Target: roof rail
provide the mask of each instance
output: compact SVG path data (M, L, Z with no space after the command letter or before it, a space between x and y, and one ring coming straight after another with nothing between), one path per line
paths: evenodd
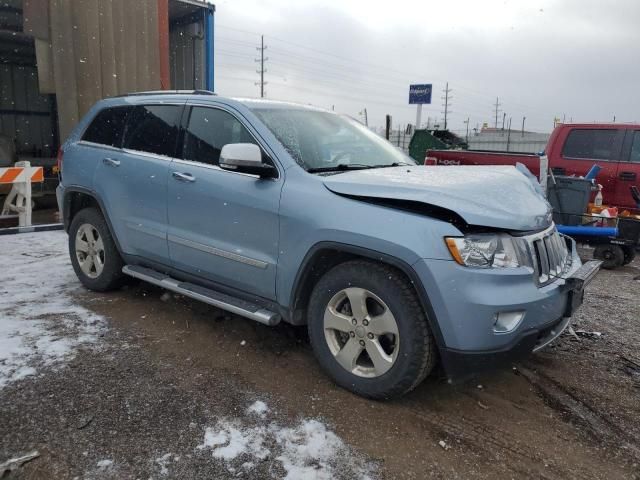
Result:
M197 90L161 90L149 91L133 92L121 95L120 95L113 98L133 96L156 95L172 95L179 94L212 95L217 95L216 93L208 90L203 90L199 89Z

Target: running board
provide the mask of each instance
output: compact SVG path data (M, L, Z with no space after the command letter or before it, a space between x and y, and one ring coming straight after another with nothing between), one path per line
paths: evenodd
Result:
M281 319L280 315L253 303L216 291L187 282L182 282L167 275L148 268L132 265L125 265L122 270L125 274L183 295L203 302L221 309L253 320L269 326L273 326L279 323Z

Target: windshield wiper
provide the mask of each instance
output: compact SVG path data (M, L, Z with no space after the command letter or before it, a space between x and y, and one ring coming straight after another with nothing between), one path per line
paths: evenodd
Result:
M352 163L350 164L339 164L331 166L311 168L307 169L307 172L312 173L339 171L366 169L374 168L377 166L368 165L366 164Z
M385 168L389 167L408 166L416 166L409 163L405 163L396 162L389 164L387 164L375 165L370 168Z

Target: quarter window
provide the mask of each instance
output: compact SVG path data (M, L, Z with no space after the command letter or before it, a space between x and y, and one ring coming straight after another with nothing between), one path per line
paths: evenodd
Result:
M575 158L611 160L614 154L614 147L618 131L611 129L577 129L571 131L564 146L562 154L564 157Z
M184 159L218 166L221 149L224 145L232 143L256 143L252 136L247 130L234 116L220 109L201 107L192 107L185 135L183 153Z
M630 160L631 162L640 163L640 131L635 131L634 133L632 147L631 145Z
M132 150L141 151L171 157L176 156L177 137L179 129L179 118L183 107L172 105L148 105L146 106L135 106L128 117L127 125L124 136L124 147Z
M85 132L82 140L98 144L120 148L122 142L122 138L128 114L131 110L131 107L114 107L101 110L95 117Z

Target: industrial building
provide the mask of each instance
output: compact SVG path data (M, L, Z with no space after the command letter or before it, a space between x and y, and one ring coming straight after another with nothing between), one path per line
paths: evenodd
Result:
M471 150L482 150L512 152L537 153L544 151L551 133L541 133L519 130L508 130L497 128L482 128L481 130L468 135L468 148Z
M213 89L213 35L214 5L205 2L192 0L3 0L0 4L0 166L7 166L18 160L30 160L32 164L45 166L45 176L55 181L52 169L58 147L77 122L97 100L134 91L166 89Z

